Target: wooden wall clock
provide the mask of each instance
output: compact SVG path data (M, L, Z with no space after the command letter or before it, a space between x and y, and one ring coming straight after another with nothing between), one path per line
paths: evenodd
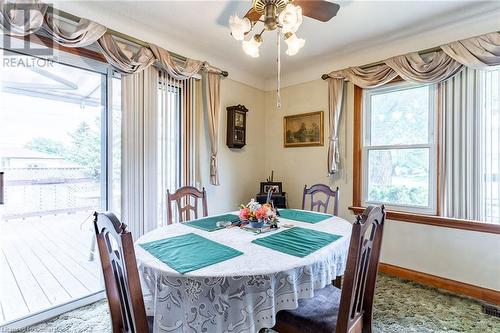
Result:
M246 114L248 110L244 105L233 106L227 107L227 136L226 145L230 148L243 148L246 144Z

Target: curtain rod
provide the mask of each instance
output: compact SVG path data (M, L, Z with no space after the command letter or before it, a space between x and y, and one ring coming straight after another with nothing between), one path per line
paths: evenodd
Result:
M149 45L145 42L141 40L123 33L107 28L106 28L108 33L114 36L144 47L149 48ZM77 23L80 21L80 17L74 15L61 10L55 8L51 5L48 7L52 7L53 11L58 13L57 14L61 17ZM181 61L186 61L187 59L186 57L170 51L166 51L173 57ZM228 77L228 71L221 71L221 76Z
M434 47L432 48L426 49L418 52L419 55L424 55L438 51L442 50L441 49L440 47ZM375 62L360 66L363 69L365 69L377 66L385 63L382 61L378 61L376 62ZM330 78L329 74L322 74L321 78L324 80Z

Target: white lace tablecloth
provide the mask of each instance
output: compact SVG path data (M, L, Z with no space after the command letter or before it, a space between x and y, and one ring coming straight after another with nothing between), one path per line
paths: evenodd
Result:
M287 229L282 228L278 231L258 235L236 228L224 229L212 232L208 232L180 224L176 224L158 229L144 235L136 241L136 253L145 296L148 315L155 315L154 332L204 332L208 333L257 332L262 328L270 328L274 326L276 313L280 310L297 308L299 299L314 297L314 290L323 288L338 276L343 275L345 269L352 224L336 216L315 224L304 223L280 218L281 225L289 223L302 227L339 235L344 237L303 258L293 256L251 243L254 239L267 236ZM241 256L184 274L179 273L154 257L137 244L187 234L194 233L243 252Z

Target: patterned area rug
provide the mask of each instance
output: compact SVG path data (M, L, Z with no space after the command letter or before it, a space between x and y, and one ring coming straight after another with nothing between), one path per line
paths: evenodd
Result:
M457 332L478 333L500 333L500 319L482 313L480 304L474 300L457 296L443 291L427 287L411 282L383 275L379 275L376 291L374 319L374 333L415 333L444 332L453 333ZM76 333L85 332L98 333L110 332L110 325L107 305L105 301L101 301L64 314L49 321L24 329L19 332L37 332L44 333L61 332Z

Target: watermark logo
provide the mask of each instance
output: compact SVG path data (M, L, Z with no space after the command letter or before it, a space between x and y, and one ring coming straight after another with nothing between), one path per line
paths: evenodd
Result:
M30 29L32 24L41 24L41 20L43 20L44 14L32 3L14 2L16 3L4 3L4 9L5 13L9 13L10 19L4 20L4 26L5 30L2 36L3 48L18 54L27 54L39 57L49 58L54 56L54 41L50 38L40 37L33 33L26 36L20 36L25 30ZM53 6L47 6L45 12L48 16L53 14Z
M44 67L53 67L53 61L49 59L43 58L30 57L12 56L5 56L5 54L2 58L2 68L8 68L23 67L28 68L39 67L37 68Z

